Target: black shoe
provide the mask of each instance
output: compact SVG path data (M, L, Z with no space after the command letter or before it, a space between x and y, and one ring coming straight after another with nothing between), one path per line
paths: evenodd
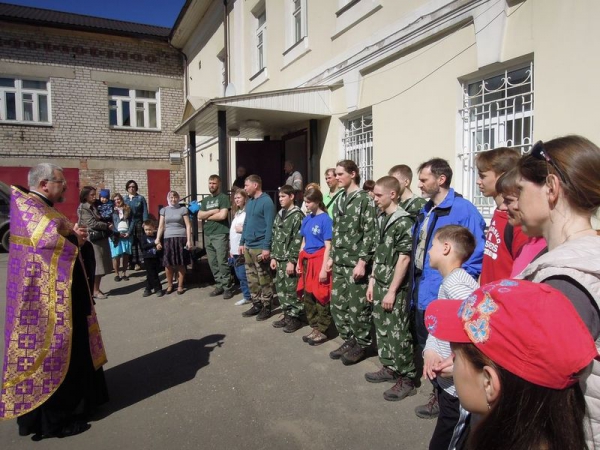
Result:
M223 295L223 299L228 300L232 298L233 298L234 295L233 290L229 289L228 289L224 291Z
M259 321L263 321L271 317L271 307L269 306L263 306L262 310L259 313L256 317L256 320Z
M357 344L351 349L347 352L341 357L342 363L345 365L352 365L357 363L365 359L366 355L366 349L361 346Z
M36 442L40 441L44 439L53 438L63 438L80 434L90 429L91 425L89 423L78 421L77 421L65 426L59 430L55 433L46 434L42 434L36 433L31 437L32 441Z
M294 317L290 317L289 316L287 325L282 330L286 333L292 333L298 330L303 327L303 324L298 318Z
M156 291L157 298L158 297L163 297L164 295L164 293L162 289L160 289Z
M383 395L385 400L390 401L400 401L408 396L416 395L417 391L411 379L405 378L399 378L395 385L391 388L385 391Z
M282 318L278 320L277 320L272 323L272 326L275 328L284 328L288 323L289 318L288 318L287 314L284 313L283 316L279 316Z
M223 294L225 291L224 289L220 287L216 287L213 291L209 293L209 296L212 297L218 296Z
M146 297L150 296L152 292L151 291L146 289L145 291L144 289L142 296L145 297Z
M254 303L250 309L242 313L243 318L244 317L249 317L254 316L258 314L262 311L263 308L261 303Z
M356 344L356 340L353 338L351 339L346 341L337 349L329 353L330 358L336 360L341 358L342 356L353 348L354 348Z

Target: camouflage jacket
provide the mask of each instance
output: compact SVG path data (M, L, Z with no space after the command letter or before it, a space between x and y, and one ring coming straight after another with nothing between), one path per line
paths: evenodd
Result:
M371 262L373 255L376 236L376 209L374 203L365 191L360 189L349 194L343 192L338 198L335 205L333 216L333 234L331 256L335 265L354 267L360 258L367 263Z
M272 242L271 257L279 261L288 261L296 264L302 240L300 232L302 221L305 217L299 207L295 206L291 210L287 210L284 218L284 209L280 210L276 215L273 225L273 237Z
M426 203L427 201L426 199L416 195L417 194L413 194L413 196L401 202L400 202L399 206L405 210L409 214L413 221L415 220L420 211Z
M383 214L379 217L378 232L378 240L375 251L372 275L378 283L389 286L393 278L396 264L400 255L406 255L410 256L412 248L412 233L413 221L409 214L399 206L396 211L390 215ZM407 287L408 283L409 277L405 276L404 280L400 283L400 288Z

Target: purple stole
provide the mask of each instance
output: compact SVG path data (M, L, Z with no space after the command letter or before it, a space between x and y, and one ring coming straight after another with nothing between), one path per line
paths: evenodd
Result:
M72 231L73 226L66 217L37 197L13 186L11 199L10 244L6 294L5 350L0 398L0 418L13 418L24 414L43 404L57 389L65 378L70 363L72 327L71 291L73 267L79 255L79 248L66 238ZM92 304L91 315L87 317L91 355L96 369L107 362L95 311Z

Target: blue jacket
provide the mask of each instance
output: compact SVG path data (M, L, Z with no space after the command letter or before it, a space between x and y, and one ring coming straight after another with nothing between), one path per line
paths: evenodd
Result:
M142 195L136 194L131 200L129 195L125 195L124 198L125 203L131 208L132 212L132 217L134 222L142 222L148 219L148 208L146 200Z
M246 206L246 217L244 223L240 244L253 249L271 250L272 228L275 216L275 206L269 195L263 192L260 197L250 199Z
M431 301L437 298L439 289L443 279L439 271L430 267L428 253L436 230L446 225L460 225L469 229L476 239L476 248L472 255L462 266L470 275L477 279L481 272L485 239L485 222L481 214L473 204L458 194L451 188L444 200L432 213L429 220L426 244L425 260L423 266L423 271L417 284L417 277L415 264L411 264L411 305L419 310L425 310ZM413 248L411 257L414 262L417 246L418 238L425 217L434 205L431 200L426 203L417 216L413 229Z

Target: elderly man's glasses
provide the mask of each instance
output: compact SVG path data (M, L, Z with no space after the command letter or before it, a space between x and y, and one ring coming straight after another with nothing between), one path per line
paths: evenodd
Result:
M558 166L552 159L545 149L542 141L538 141L532 148L529 154L533 157L539 160L546 161L546 163L552 166L555 170L563 183L567 184L567 179L565 175Z
M68 185L66 179L46 179L43 181L56 183L60 183L64 186Z

